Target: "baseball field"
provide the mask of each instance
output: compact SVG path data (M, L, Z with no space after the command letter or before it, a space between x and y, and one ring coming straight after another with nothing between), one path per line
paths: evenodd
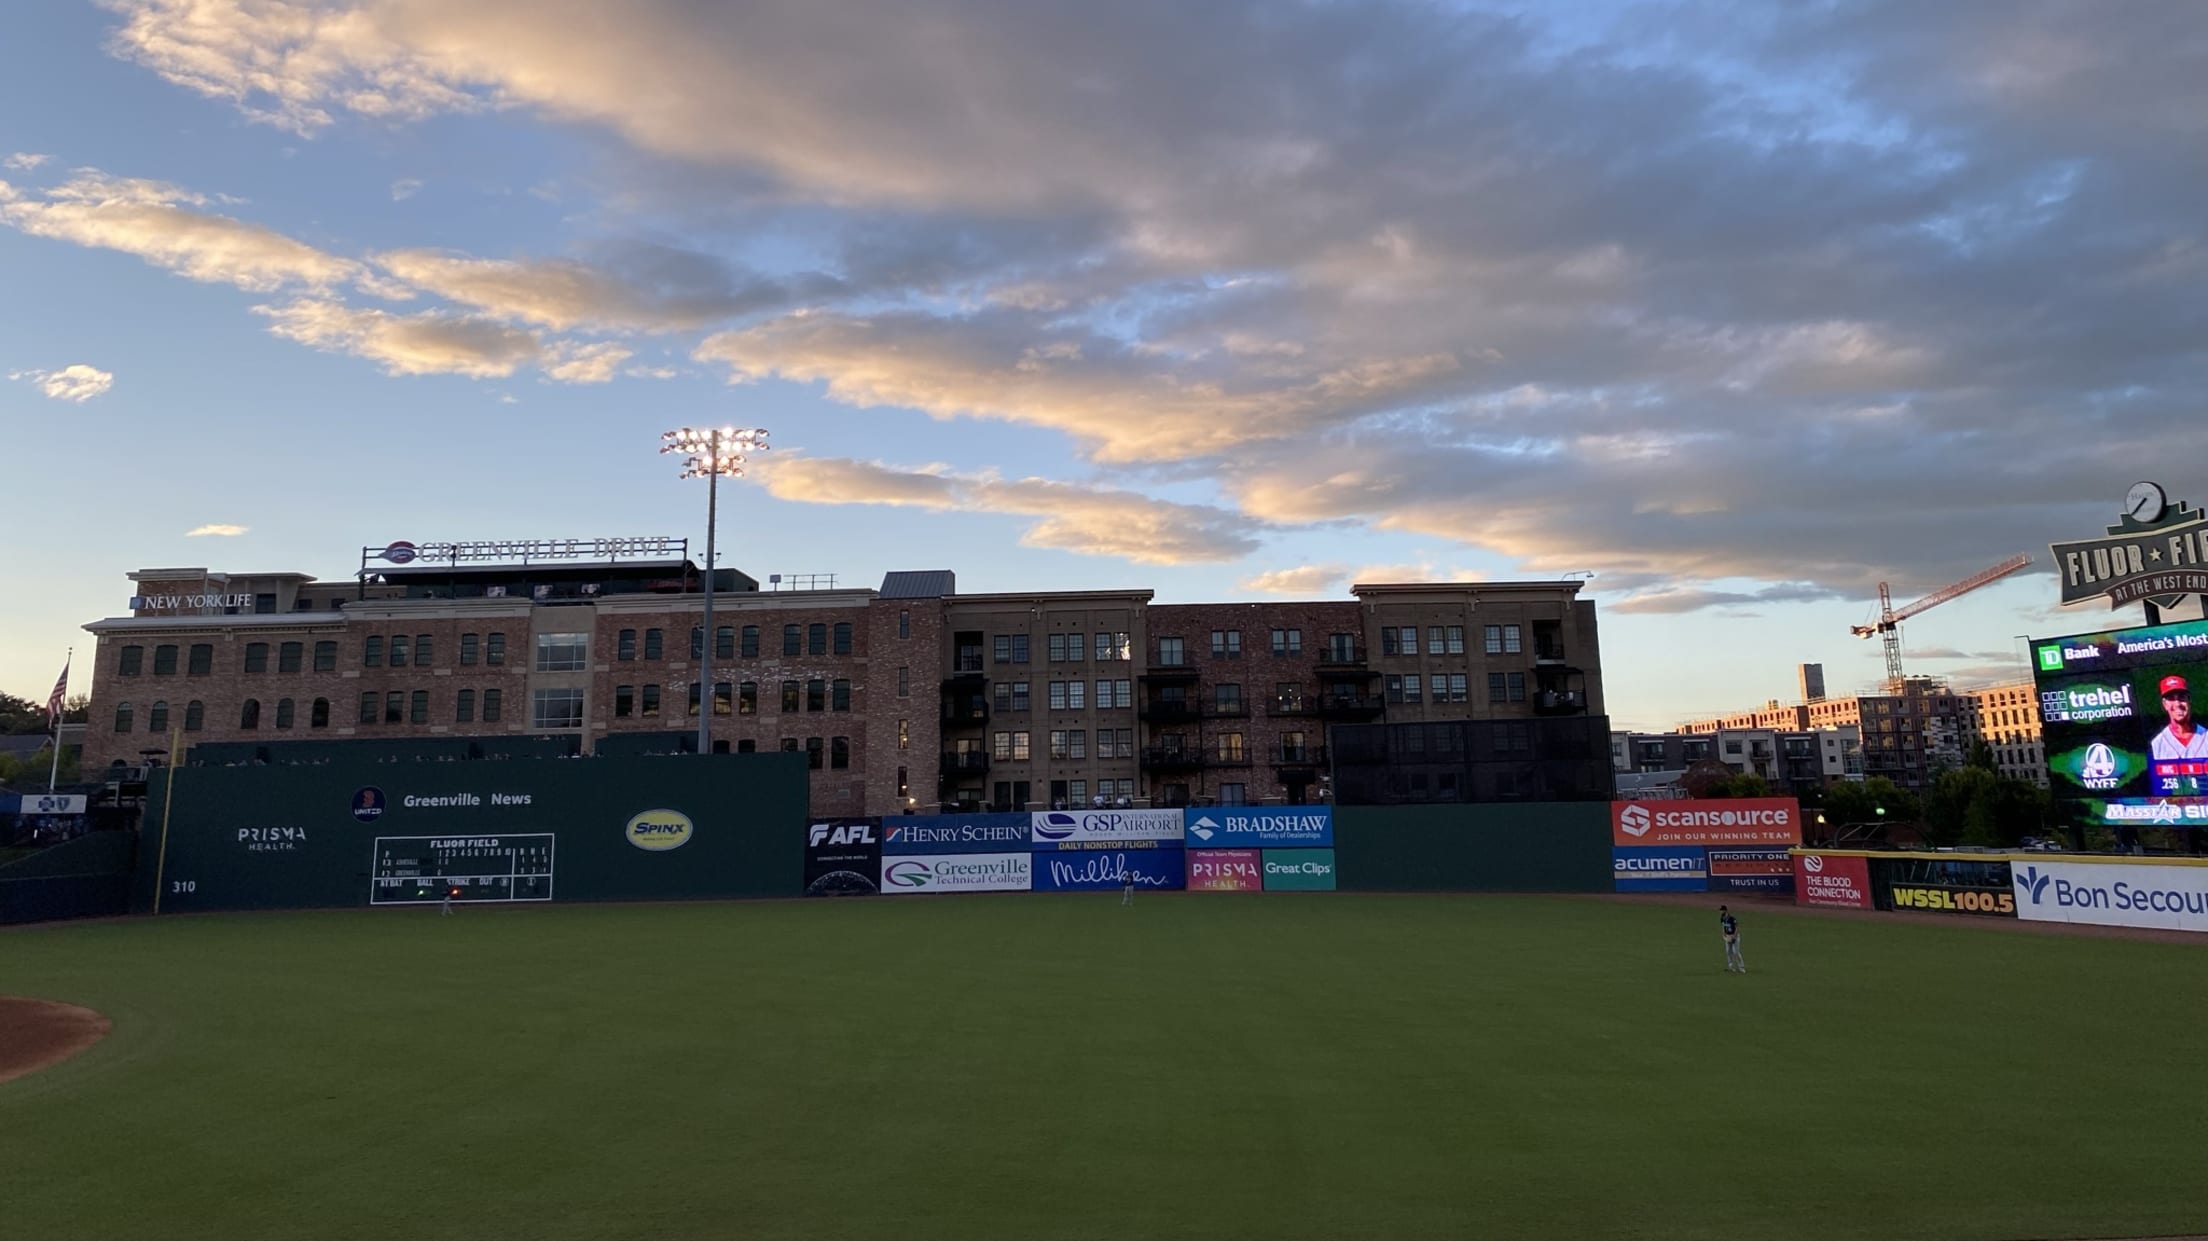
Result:
M106 1013L113 1032L74 1059L0 1085L0 1173L8 1235L29 1238L1258 1238L2024 1238L2145 1236L2208 1231L2197 1157L2208 1122L2208 949L1750 908L1742 931L1751 974L1725 974L1713 913L1697 907L1540 897L1146 894L1124 910L1116 894L641 906L464 908L212 916L37 927L0 934L0 995L47 997Z

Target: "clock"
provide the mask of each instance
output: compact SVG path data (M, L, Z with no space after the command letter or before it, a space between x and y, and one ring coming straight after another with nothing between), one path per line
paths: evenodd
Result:
M2127 493L2124 510L2127 516L2141 523L2151 523L2161 518L2166 510L2167 504L2165 493L2159 484L2143 481L2133 485Z

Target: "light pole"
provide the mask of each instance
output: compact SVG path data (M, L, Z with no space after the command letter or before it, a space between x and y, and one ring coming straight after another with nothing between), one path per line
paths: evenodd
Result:
M698 753L711 754L711 719L716 698L711 664L715 639L713 604L716 568L717 481L720 476L742 476L747 458L743 453L768 449L766 429L696 428L685 427L663 433L660 452L682 454L686 459L681 478L707 477L709 498L703 623L700 647Z

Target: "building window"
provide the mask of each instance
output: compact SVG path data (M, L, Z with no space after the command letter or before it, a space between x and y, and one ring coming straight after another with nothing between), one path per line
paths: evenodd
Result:
M1443 654L1460 655L1465 653L1463 625L1445 626Z
M1300 628L1273 628L1271 632L1271 653L1276 656L1293 656L1300 655L1302 650L1302 633Z
M1485 650L1487 654L1522 653L1521 627L1515 624L1505 625L1489 625L1484 627Z
M701 681L689 681L687 688L687 716L694 717L699 715L701 707Z
M379 692L371 690L362 692L360 696L358 723L365 725L376 723L380 715L381 697Z
M619 629L617 636L616 661L632 661L636 658L637 646L637 631L632 628Z
M910 666L899 666L897 680L897 697L904 698L910 696Z
M1243 714L1242 687L1239 683L1221 683L1214 686L1214 712L1223 716L1237 716Z
M910 610L900 610L898 614L897 629L897 638L902 639L910 639Z
M476 693L473 689L461 689L456 695L455 704L455 723L473 723L475 715Z
M1216 740L1216 757L1221 762L1238 764L1247 761L1246 742L1245 735L1237 732L1221 734Z
M1015 731L1012 735L1012 761L1030 761L1031 755L1031 734L1026 731Z
M1439 655L1444 653L1444 629L1440 626L1428 626L1427 631L1427 639L1426 654L1431 655Z
M853 653L853 625L849 622L839 622L834 625L832 639L832 653L839 655L849 655Z
M722 681L715 684L714 693L714 715L725 716L732 714L734 683Z
M1131 660L1131 640L1128 631L1099 632L1094 635L1094 661L1121 660Z
M817 736L805 738L805 748L808 758L808 767L813 770L820 770L823 765L823 739Z
M838 712L849 712L851 708L851 682L847 679L835 679L831 686L831 710Z
M199 700L192 700L187 703L184 720L184 730L188 732L196 732L202 730L204 723L204 703Z
M127 734L131 732L133 721L133 706L126 701L116 706L114 716L113 731L118 734Z
M1066 635L1053 633L1047 637L1047 658L1049 662L1064 662L1066 658Z
M1226 806L1238 806L1247 804L1246 797L1246 785L1242 783L1223 783L1220 787L1219 804Z
M824 710L826 705L826 680L818 678L808 679L806 686L806 711L817 712Z
M578 671L587 668L587 651L588 635L580 633L546 633L536 635L536 655L535 670L539 672Z
M1466 674L1450 674L1446 678L1436 677L1436 701L1443 701L1451 703L1464 703L1468 701L1468 679Z
M404 635L393 635L389 640L389 666L396 668L406 666L409 658L409 638Z
M908 751L910 747L910 731L908 719L898 719L897 747L900 752Z
M244 671L248 673L263 673L267 671L269 648L268 643L255 642L246 644L244 658Z
M162 644L155 647L153 666L153 675L159 676L172 675L176 672L178 660L178 647L173 644Z
M897 797L906 798L910 796L909 767L897 767Z
M660 686L655 684L648 684L641 687L641 696L640 713L643 718L655 718L660 715L662 690Z
M477 633L463 633L460 637L459 656L458 661L461 666L475 666L478 662L480 639Z
M786 713L796 713L800 708L800 697L801 689L800 682L796 680L784 680L781 684L781 712Z
M1076 761L1085 761L1088 756L1088 735L1086 729L1074 729L1067 733L1069 759Z
M703 626L693 626L691 633L689 656L690 660L700 660L705 656L704 631Z
M1069 758L1068 734L1065 730L1050 730L1047 736L1049 757L1054 760L1065 760Z
M277 707L274 727L279 730L289 730L295 727L295 704L292 698L284 698L279 700Z
M310 712L310 727L317 729L328 727L330 718L330 704L327 698L316 698L313 703Z
M1074 680L1067 683L1067 710L1078 711L1086 709L1086 682L1081 680Z
M430 709L429 692L425 690L415 690L410 693L409 714L409 722L419 725L428 723Z
M741 643L740 652L742 658L755 658L759 656L760 630L758 625L744 625L741 630L740 639Z
M403 722L404 714L404 693L393 689L384 695L383 710L383 723L396 724Z
M1047 695L1048 709L1052 711L1061 711L1066 709L1066 696L1065 689L1066 683L1062 681L1050 681L1048 685Z
M155 701L149 710L148 727L149 733L159 734L166 732L169 726L169 709L166 701Z
M614 692L614 718L631 718L634 711L635 686L631 685L617 685Z
M1159 639L1158 654L1158 665L1165 667L1175 667L1185 665L1187 661L1185 651L1185 640L1178 637L1164 637Z
M1011 735L1009 731L997 731L992 736L992 756L995 761L1009 761L1011 757Z
M211 644L193 644L189 650L187 673L191 675L207 675L211 673L213 648Z
M433 665L433 636L428 634L416 635L413 664L417 667L428 667Z
M850 765L850 739L846 736L836 736L831 739L830 766L834 769L847 769Z
M532 726L538 729L561 729L578 728L582 725L583 691L578 688L540 688L532 691Z
M495 688L483 690L482 701L482 721L488 723L500 722L502 715L502 690Z
M303 646L300 642L284 642L278 647L278 672L283 673L298 673L301 669ZM247 653L247 663L248 671L261 670L254 668L253 647L249 645ZM266 669L266 649L264 645L261 658L261 668Z
M1236 629L1228 631L1212 631L1210 635L1212 658L1233 659L1240 658L1242 651L1242 633Z
M507 637L503 632L494 632L486 635L485 644L485 665L490 666L503 666L506 661Z
M738 715L756 715L758 710L758 682L748 680L740 683L737 706Z
M138 676L142 672L144 648L138 645L128 645L121 648L118 666L118 676Z
M656 628L646 629L644 636L643 659L654 661L664 659L664 630Z
M1489 673L1489 694L1491 702L1525 702L1525 673Z
M813 655L823 655L827 653L827 625L820 623L806 625L806 652Z
M242 731L258 730L261 710L259 700L248 698L242 703L238 728Z
M1113 730L1112 747L1108 752L1100 752L1100 757L1126 760L1134 758L1134 730L1130 728ZM1100 737L1100 746L1103 744Z
M786 624L783 628L782 651L783 655L797 655L802 653L802 626L795 624Z

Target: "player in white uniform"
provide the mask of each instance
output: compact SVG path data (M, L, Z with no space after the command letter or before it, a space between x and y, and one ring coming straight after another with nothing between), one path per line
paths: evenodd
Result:
M1727 972L1747 973L1740 945L1737 919L1729 911L1725 905L1720 905L1720 927L1725 949Z
M2192 715L2188 684L2182 676L2171 675L2160 679L2160 695L2169 724L2154 737L2151 745L2152 756L2158 759L2208 758L2208 731L2202 730Z

